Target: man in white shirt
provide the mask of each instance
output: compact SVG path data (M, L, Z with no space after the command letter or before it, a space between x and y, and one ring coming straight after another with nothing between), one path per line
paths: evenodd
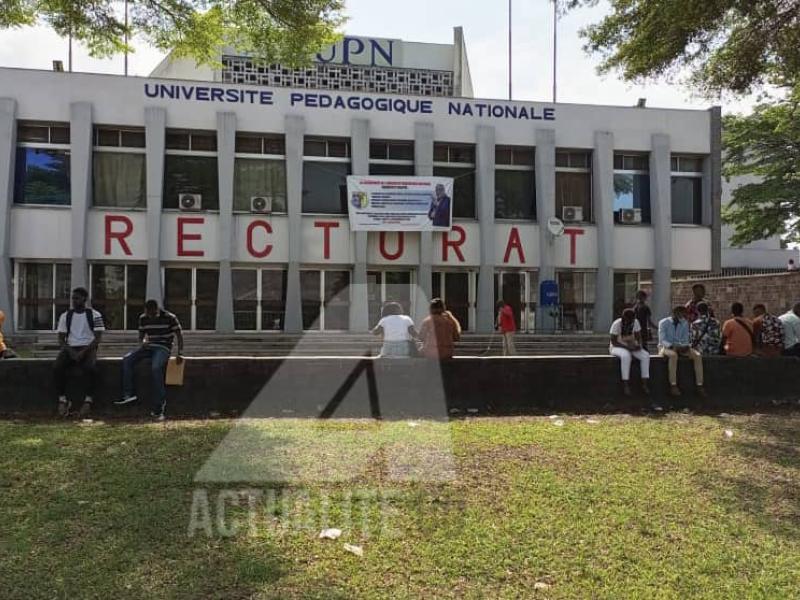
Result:
M800 357L800 301L794 305L792 310L779 317L783 325L784 337L784 350L783 355L790 356Z
M411 344L415 342L418 336L413 320L403 313L401 305L396 302L388 302L383 306L382 317L371 333L383 336L383 342L380 357L411 357Z
M85 397L79 413L83 417L90 413L97 376L96 361L97 351L102 335L105 330L102 314L86 306L88 291L80 287L73 290L71 298L72 308L60 315L57 328L60 351L54 364L54 378L58 399L58 413L62 416L69 416L71 403L66 396L67 374L70 367L77 365L81 370L85 379Z

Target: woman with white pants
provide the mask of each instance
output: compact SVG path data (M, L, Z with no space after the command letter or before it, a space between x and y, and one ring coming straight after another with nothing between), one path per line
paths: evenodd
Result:
M611 339L610 346L610 353L620 359L621 376L623 383L623 393L627 396L631 396L631 390L629 384L631 364L634 357L639 361L642 381L642 390L647 396L650 392L648 387L650 354L642 348L641 337L641 327L632 309L624 309L621 318L614 321L610 330Z

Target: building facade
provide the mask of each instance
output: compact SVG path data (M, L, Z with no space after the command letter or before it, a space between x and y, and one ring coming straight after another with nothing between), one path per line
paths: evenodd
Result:
M157 298L179 316L186 329L229 331L366 331L377 319L382 301L397 300L417 319L426 314L428 298L441 296L470 332L493 330L495 300L502 298L513 306L521 330L606 331L614 315L631 300L642 275L653 281L655 315L668 312L672 271L709 271L720 266L720 112L520 102L292 88L9 69L0 69L0 306L15 330L51 330L73 286L85 286L113 329L133 329L145 298ZM443 175L454 178L454 223L450 232L351 233L345 204L347 174ZM539 310L539 283L552 280L560 284L559 307ZM554 216L564 220L564 235L554 236L547 225ZM270 211L252 203L258 197L270 199Z

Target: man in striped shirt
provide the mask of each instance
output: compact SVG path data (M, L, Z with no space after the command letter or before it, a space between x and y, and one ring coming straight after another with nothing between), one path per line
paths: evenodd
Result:
M128 404L138 399L134 392L134 367L143 358L150 358L153 392L153 404L151 416L163 422L166 399L165 370L172 350L173 341L177 336L177 362L182 363L183 341L181 326L176 316L168 311L159 308L157 301L150 299L145 304L145 311L139 318L139 339L142 346L124 356L122 365L123 387L123 398L114 404L119 405Z

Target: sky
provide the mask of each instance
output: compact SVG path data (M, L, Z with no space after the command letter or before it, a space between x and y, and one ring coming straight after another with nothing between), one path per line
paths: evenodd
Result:
M469 62L476 98L508 98L507 50L508 36L508 4L500 0L489 2L474 0L346 0L346 10L349 20L343 29L348 34L438 43L452 43L454 26L463 26ZM582 28L600 20L609 10L607 0L601 0L597 6L576 10L558 20L558 102L622 105L634 105L639 98L646 98L648 107L705 108L714 103L697 96L681 85L662 82L630 84L621 81L617 74L602 76L595 73L599 58L585 54L579 32ZM513 80L513 96L515 100L548 101L552 100L552 35L553 15L551 0L512 0ZM50 69L53 59L61 59L67 64L67 42L43 26L0 32L0 66ZM76 44L73 49L73 70L122 74L123 57L103 61L90 58L86 50ZM143 43L136 43L136 53L128 58L131 75L147 75L164 58L161 53ZM752 105L751 99L721 102L724 112L747 112Z

